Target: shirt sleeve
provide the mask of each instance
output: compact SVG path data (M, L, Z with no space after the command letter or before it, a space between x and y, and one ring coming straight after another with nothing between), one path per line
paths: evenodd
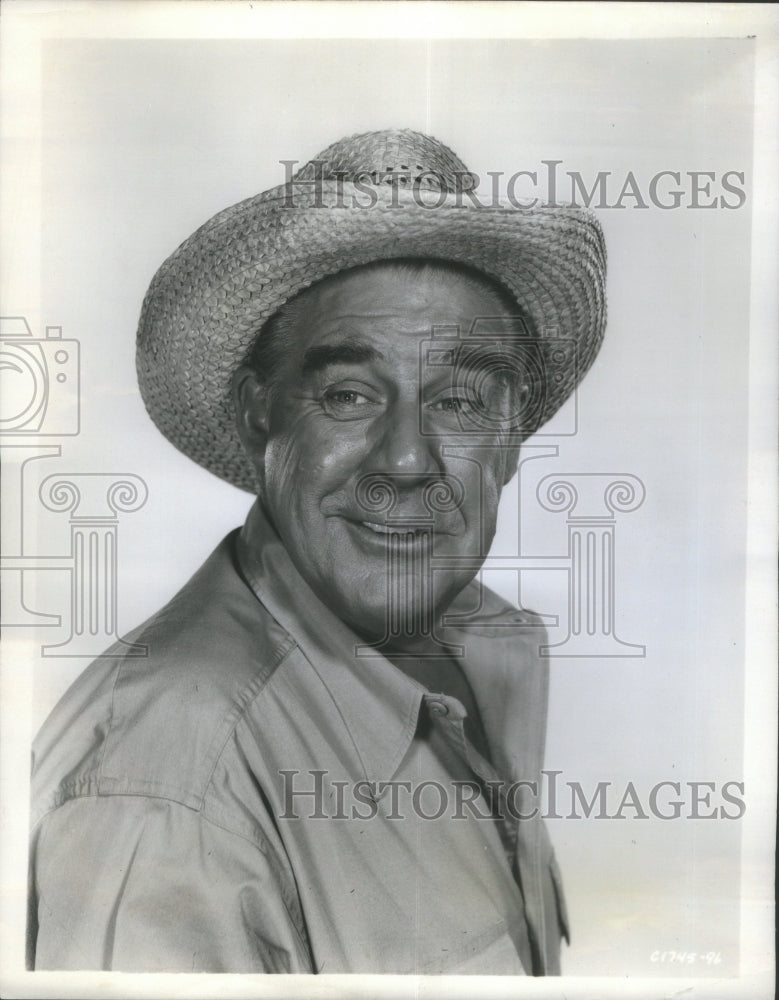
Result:
M542 883L543 903L545 911L545 947L547 966L546 975L561 975L561 938L570 944L570 936L567 913L559 867L553 854L548 867L544 875Z
M222 828L198 812L173 801L136 796L94 796L70 800L46 816L36 828L31 851L31 965L36 969L79 970L114 970L130 972L313 972L301 918L291 911L288 878L272 848Z

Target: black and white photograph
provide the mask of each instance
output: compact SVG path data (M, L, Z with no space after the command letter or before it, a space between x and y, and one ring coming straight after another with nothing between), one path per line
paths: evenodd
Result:
M775 5L395 2L18 2L2 7L2 290L0 324L3 594L0 915L3 997L183 997L773 997L776 799L777 9Z

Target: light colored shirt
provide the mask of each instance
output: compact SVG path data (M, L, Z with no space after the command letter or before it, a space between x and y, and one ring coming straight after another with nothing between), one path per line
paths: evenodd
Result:
M359 639L318 600L297 571L257 503L241 533L229 536L171 603L131 636L147 648L147 656L122 656L117 648L88 667L54 710L35 742L31 863L30 963L40 969L110 969L124 971L311 972L538 974L559 972L560 934L567 933L557 865L542 821L492 818L496 783L539 780L546 718L547 667L536 651L543 638L536 619L472 584L457 601L464 608L482 607L462 628L449 627L442 637L463 647L459 663L474 693L489 747L489 761L468 742L463 725L465 710L458 699L426 690L383 657L358 655Z

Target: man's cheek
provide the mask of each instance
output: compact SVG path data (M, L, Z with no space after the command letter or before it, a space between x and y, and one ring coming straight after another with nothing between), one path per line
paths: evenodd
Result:
M481 464L481 481L485 507L485 515L488 516L491 508L497 509L507 468L508 454L507 449L496 447Z
M499 477L503 474L504 465L499 454L488 456L481 456L461 470L464 490L463 512L467 527L467 554L473 556L487 556L495 532L502 481Z
M284 437L274 439L270 442L266 451L265 470L267 487L275 494L283 497L294 491L297 478L296 469L300 468L300 455L294 441Z

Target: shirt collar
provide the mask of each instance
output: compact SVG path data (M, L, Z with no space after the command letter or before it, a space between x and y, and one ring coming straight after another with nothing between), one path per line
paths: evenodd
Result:
M362 644L354 632L325 606L301 576L258 500L253 506L237 539L237 554L242 571L253 592L281 626L291 635L326 688L346 726L363 774L371 782L390 781L406 753L416 731L421 702L429 692L379 653L359 657L357 650ZM507 638L517 638L517 624L527 624L520 611L472 583L449 608L449 615L479 606L479 611L469 617L466 629L447 627L441 637L464 646L467 654L459 660L472 688L482 717L495 767L504 775L516 770L517 758L505 743L510 737L511 686L513 658L506 652ZM484 593L491 597L485 607ZM523 770L531 762L521 761Z
M258 501L254 505L238 538L238 557L243 571L256 596L279 623L295 640L332 698L349 733L365 777L370 781L389 780L397 769L415 733L420 705L425 689L381 656L365 658L355 655L360 640L351 629L325 606L297 571L282 542Z

